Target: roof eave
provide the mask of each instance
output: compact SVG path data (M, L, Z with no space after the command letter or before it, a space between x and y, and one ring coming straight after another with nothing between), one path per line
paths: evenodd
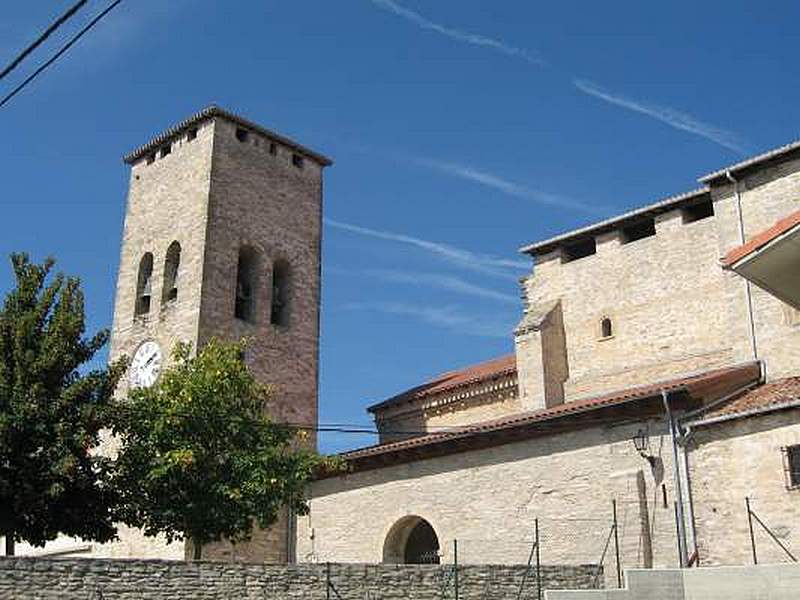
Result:
M698 181L707 185L722 181L728 181L728 174L734 175L750 169L762 166L765 163L777 160L784 160L788 154L800 149L800 139L785 145L744 160L724 168L715 171L701 177Z
M329 158L306 147L288 138L261 126L238 115L221 108L215 105L211 105L166 130L124 156L123 161L130 165L134 163L169 140L177 136L194 125L219 117L226 119L254 131L283 144L311 158L324 167L332 165L333 161Z
M636 209L611 218L534 243L519 248L520 253L535 256L540 255L552 250L557 246L565 242L596 235L617 228L621 223L659 214L693 202L710 192L707 187L692 190L666 198L641 208Z
M597 399L595 403L575 406L579 401L564 403L572 409L555 414L521 414L511 421L479 423L446 433L439 432L404 441L376 445L347 452L339 455L350 464L352 471L371 470L393 464L400 464L454 453L463 449L476 450L522 440L531 437L532 432L547 428L547 424L558 423L571 418L576 420L571 424L578 427L585 424L582 420L585 416L611 410L627 409L632 403L645 402L654 398L660 400L662 391L677 394L683 393L689 403L697 403L696 393L702 397L726 395L747 383L761 378L761 365L757 362L747 362L711 371L689 374L677 380L669 380L642 387L617 392Z
M511 375L516 372L516 361L511 365L477 376L471 379L467 379L451 385L432 390L425 390L425 388L445 376L468 371L486 364L510 359L514 355L510 354L488 361L439 375L431 381L407 390L389 398L366 407L367 412L374 413L380 410L400 405L404 403L411 403L438 394L451 393L459 389L469 387L502 377Z
M787 410L796 408L800 408L800 400L790 401L790 402L752 409L718 416L706 419L702 419L685 423L685 426L691 429L719 424L739 419L762 415L783 410Z
M528 439L538 434L545 435L555 427L570 418L575 422L563 426L575 430L596 424L592 421L583 421L581 417L604 412L612 412L627 408L634 403L646 403L657 400L652 413L655 414L662 410L660 391L649 395L626 399L616 403L570 413L565 413L546 420L538 421L518 426L475 432L454 432L439 440L435 440L422 446L414 446L379 453L349 456L347 452L339 456L351 465L353 472L373 470L389 465L412 462L421 458L434 458L454 453L468 441L470 450L477 450ZM669 391L676 394L687 391L682 386ZM355 450L351 454L369 449ZM643 413L643 418L649 415Z

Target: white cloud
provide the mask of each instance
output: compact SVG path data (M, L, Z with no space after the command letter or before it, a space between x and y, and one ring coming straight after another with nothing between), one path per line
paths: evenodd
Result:
M690 115L668 107L637 101L608 91L591 82L575 78L573 85L582 92L611 104L642 114L662 122L676 129L699 136L742 155L748 154L744 144L735 134L729 131L703 122Z
M510 338L512 327L511 323L490 322L476 315L462 312L458 308L450 306L429 306L396 302L366 302L364 303L351 303L344 306L345 309L357 311L370 311L415 318L423 322L436 327L447 329L453 332L471 336L495 338Z
M748 153L745 143L735 134L727 130L705 123L690 115L669 107L637 101L605 90L593 83L582 79L572 78L573 87L581 92L609 103L660 121L676 129L702 137L741 155ZM525 50L486 36L448 27L430 20L422 15L403 6L392 0L370 0L373 4L413 23L423 29L433 31L460 42L482 47L537 65L547 64L542 58L531 54ZM478 182L482 178L487 185L493 185L499 189L509 183L473 169L462 168ZM547 197L538 192L534 192L540 202L547 203ZM517 184L510 184L514 190Z
M521 304L519 297L492 289L473 284L457 277L430 273L409 272L393 270L375 269L365 271L366 274L389 282L414 286L421 285L455 293L492 300L517 306Z
M528 51L486 36L444 26L434 22L419 14L391 0L370 0L377 6L409 21L423 29L433 31L454 40L476 46L485 47L509 56L517 57L531 64L540 65L546 64L541 58L533 55Z
M540 204L595 214L604 214L608 212L608 208L597 205L592 205L571 199L564 196L544 191L532 189L479 169L457 163L432 159L414 159L417 164L436 170L449 175L477 183L517 198L528 200Z
M477 253L450 245L392 232L372 229L331 219L325 218L324 223L331 227L365 236L412 246L430 253L458 267L507 279L516 280L532 267L527 261L515 259L505 259Z

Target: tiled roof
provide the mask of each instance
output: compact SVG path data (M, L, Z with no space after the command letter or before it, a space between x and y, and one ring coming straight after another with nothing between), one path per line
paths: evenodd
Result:
M771 410L776 410L790 406L800 404L800 377L789 377L765 384L750 390L710 410L697 420L693 425L711 424L717 421L747 416L754 413L765 412Z
M148 153L156 149L167 141L175 137L198 123L217 117L221 117L248 129L254 131L283 144L315 160L325 167L333 164L330 159L299 144L292 140L265 128L255 123L215 105L211 105L163 132L123 157L125 163L131 164Z
M418 399L462 387L471 385L516 372L516 362L514 353L484 362L462 369L444 373L427 382L367 408L370 413L406 401Z
M765 246L777 238L786 233L795 227L800 226L800 209L776 222L773 226L761 232L753 237L744 244L729 251L722 260L724 266L729 267L751 253Z
M376 445L343 453L342 458L346 459L353 470L363 470L435 456L499 445L528 438L549 430L548 426L558 423L570 427L578 427L589 422L596 422L604 409L632 407L635 415L641 416L643 408L642 401L659 398L662 391L673 392L686 392L690 400L713 397L718 398L746 384L758 381L761 376L760 363L751 362L619 391L589 398L567 402L550 408L528 412L394 442ZM664 410L657 404L651 410Z

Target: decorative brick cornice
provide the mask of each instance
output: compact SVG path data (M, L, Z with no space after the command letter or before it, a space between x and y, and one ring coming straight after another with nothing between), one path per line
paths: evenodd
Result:
M424 413L439 412L457 403L477 404L504 400L517 396L518 382L516 372L515 372L497 378L458 388L448 392L426 396L422 396L404 403L388 406L380 411L379 421L389 421L408 415Z
M446 392L453 394L462 392L467 393L477 384L483 382L493 381L500 377L513 374L516 378L516 361L514 353L462 369L445 373L434 378L428 382L410 389L384 401L371 406L367 410L372 413L382 412L388 408L410 403L423 398L443 395Z

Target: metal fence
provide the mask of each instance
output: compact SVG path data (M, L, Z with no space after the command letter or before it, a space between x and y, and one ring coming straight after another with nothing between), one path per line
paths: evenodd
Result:
M596 566L575 566L543 565L537 562L535 545L529 551L529 562L522 565L486 565L460 564L458 557L459 542L454 540L448 550L454 561L437 565L383 565L376 569L375 565L363 566L363 573L358 573L359 566L325 563L324 587L326 600L387 600L391 599L414 600L543 600L547 589L594 589L602 586L602 568L598 571Z
M772 562L776 560L780 562L798 562L797 553L792 548L792 543L790 539L790 530L783 526L774 524L770 525L769 511L767 507L758 511L755 508L754 498L746 497L745 504L750 544L753 564L759 564L759 554L769 556Z
M672 568L681 566L678 548L677 506L664 500L633 500L629 497L621 499L609 499L606 510L582 513L580 503L565 507L563 517L530 517L527 531L498 529L491 538L463 537L440 541L439 551L422 554L420 563L440 566L437 599L466 598L514 600L543 600L545 590L563 588L622 588L625 568ZM328 598L347 600L352 597L342 592L333 574L330 581ZM479 577L468 570L475 566L507 570L493 577L485 573ZM380 598L379 590L373 589L356 597ZM415 587L409 586L407 597L413 599Z

